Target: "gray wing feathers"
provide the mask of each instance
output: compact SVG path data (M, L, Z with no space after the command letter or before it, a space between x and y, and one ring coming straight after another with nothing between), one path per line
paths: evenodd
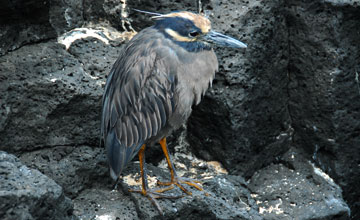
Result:
M135 43L130 43L114 65L109 75L103 98L103 106L101 130L102 134L107 150L107 154L112 171L118 176L126 164L134 157L145 141L154 136L165 126L174 109L174 98L175 76L170 72L162 58L157 57L158 53L154 52L160 48L150 49L145 44L134 47Z

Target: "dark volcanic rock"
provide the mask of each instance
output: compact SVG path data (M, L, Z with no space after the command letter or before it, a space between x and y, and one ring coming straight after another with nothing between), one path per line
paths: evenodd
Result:
M192 196L186 196L180 199L172 200L159 200L160 205L164 210L164 219L194 219L221 219L225 220L232 219L263 219L254 208L248 205L249 202L255 203L247 189L241 186L239 179L242 179L238 176L227 176L216 176L211 179L203 181L204 192L193 190ZM133 196L138 204L141 219L157 219L161 217L148 200L148 199L138 194L134 194ZM177 195L182 192L178 191ZM208 192L208 196L204 194Z
M191 196L186 195L177 187L170 191L165 192L173 196L183 195L183 198L175 199L158 199L159 204L163 211L165 216L161 216L149 200L145 197L137 193L128 193L129 188L136 189L140 188L139 166L138 162L130 164L125 171L123 175L123 182L119 188L127 195L124 199L130 198L134 202L130 206L135 206L138 215L140 219L219 219L263 219L258 213L255 201L251 196L246 183L242 177L227 175L226 171L217 163L201 161L189 153L180 153L189 147L180 144L176 149L173 160L179 175L183 175L186 177L196 179L201 181L205 191L199 191L184 184L184 187L192 192ZM170 176L167 170L167 165L164 159L157 168L152 165L148 165L149 175L148 179L151 187L156 187L156 180L168 181Z
M107 0L94 0L92 1L84 1L83 6L84 11L83 14L85 22L102 22L106 21L119 30L126 31L130 31L134 30L139 31L144 28L149 26L153 23L151 20L152 15L137 12L132 9L137 9L151 12L155 12L164 14L173 11L185 10L197 12L197 1L189 0L180 1L178 0L161 0L153 1L145 0L129 1Z
M293 147L284 155L280 164L274 164L258 171L251 179L249 185L252 195L259 207L260 214L264 216L264 219L272 219L276 220L293 218L306 220L325 219L349 219L350 215L350 210L348 206L342 198L342 189L326 174L309 161L303 158L303 154Z
M135 220L139 219L134 202L120 190L112 190L113 185L112 181L100 181L97 183L93 184L91 188L88 188L84 190L73 200L74 204L74 214L82 220L97 219L108 219Z
M359 219L359 168L360 148L359 99L360 93L359 74L360 68L359 1L344 0L234 1L202 0L202 7L212 21L213 29L240 39L249 45L246 50L215 48L221 66L212 87L199 105L195 107L187 126L170 137L170 147L179 175L200 179L207 193L194 191L192 195L176 200L159 200L167 219L348 219L348 202L353 219ZM152 24L151 16L132 11L133 8L162 13L177 10L197 11L198 1L189 0L125 1L108 0L80 1L69 0L29 1L16 0L3 2L0 13L0 149L15 153L28 167L37 169L63 187L65 195L74 200L74 214L83 219L108 218L113 219L159 219L159 215L149 200L135 193L128 193L127 188L139 185L138 165L136 161L131 163L124 173L123 180L117 190L112 190L113 181L109 178L104 149L99 147L99 136L101 100L105 79L118 55L123 41L132 36L131 32L120 33L116 30L139 30ZM47 179L50 188L37 190L55 190L54 198L41 196L48 203L56 200L60 205L58 210L45 210L40 202L30 194L26 195L29 200L11 200L13 205L23 202L18 210L1 201L0 213L17 213L17 219L42 218L63 210L58 216L71 217L71 203L62 195L58 185ZM156 179L169 179L160 148L156 147L146 149L151 187L156 186ZM5 162L6 166L0 167L0 176L9 175L8 169L11 164L15 174L28 178L21 186L34 185L34 180L25 175L29 169L16 162ZM34 170L29 171L42 181L46 178ZM184 195L176 187L168 193ZM18 195L16 190L3 191L11 195Z
M127 182L119 186L117 190L111 190L112 185L111 182L102 181L102 183L95 184L91 189L84 190L74 201L75 205L75 214L82 219L90 219L96 216L106 216L112 219L175 219L258 219L262 219L256 210L255 200L250 197L250 192L246 189L246 185L241 177L224 175L213 176L206 180L202 180L205 192L189 189L193 192L193 196L186 196L180 189L176 189L166 192L170 195L184 195L183 198L173 200L169 199L157 199L164 212L164 216L161 216L150 201L145 197L137 193L128 193L129 186L138 190L140 181L139 176L134 174L139 172L138 163L131 163L123 175ZM149 168L150 182L154 184L155 178L166 179L167 175L164 170L150 165Z
M72 0L63 1L55 0L50 0L50 7L48 11L49 13L49 21L56 32L58 36L59 35L74 28L79 27L84 23L83 9L83 5L84 1Z
M79 27L83 24L83 8L82 1L72 0L67 1L53 0L45 0L40 2L36 0L6 0L1 2L0 15L0 55L4 54L8 51L14 50L26 44L35 43L54 38L58 35L74 28Z
M360 36L358 31L360 27L360 1L299 1L288 1L289 48L291 55L289 63L289 96L290 100L289 104L294 130L294 141L300 148L304 148L320 168L327 173L343 188L345 199L350 204L354 219L360 219L359 195L360 171L359 167L360 161L360 90L358 76L360 69Z
M202 102L196 107L188 123L189 134L188 138L200 157L221 161L227 169L231 172L249 177L259 168L265 166L287 150L287 146L292 133L290 116L287 108L288 100L287 84L288 84L287 72L289 52L286 25L282 1L242 1L238 3L216 4L216 1L211 1L203 7L214 8L210 18L213 22L213 28L217 30L240 39L249 45L245 52L230 49L216 48L219 60L220 68L212 88L207 94ZM258 157L260 153L262 160ZM209 126L200 126L205 124Z
M102 148L93 148L86 146L59 146L23 153L20 157L21 160L30 167L38 170L45 174L63 187L66 195L71 198L77 197L80 192L88 188L91 188L93 184L108 178L108 171L106 157Z
M21 48L8 55L0 57L1 76L0 81L1 102L0 115L0 135L1 149L14 152L24 149L27 151L48 146L69 145L88 143L96 145L99 141L99 123L102 89L101 84L83 69L81 63L65 50L63 45L53 42L47 42Z
M135 30L139 31L146 27L150 26L154 23L151 20L152 15L137 12L130 9L137 9L145 11L158 13L165 14L174 11L186 10L187 11L198 12L198 1L190 0L185 0L181 1L177 0L158 0L154 1L144 0L139 0L137 1L128 1L129 17L130 18Z
M15 220L24 219L28 220L37 219L55 219L53 220L77 219L72 214L73 205L69 198L65 197L61 187L52 180L39 172L38 170L30 169L24 165L14 156L1 151L0 152L0 219Z
M45 0L40 3L36 0L29 0L25 1L19 0L5 0L1 2L0 13L0 55L4 54L8 51L17 49L25 44L42 41L43 40L56 37L56 33L49 21L49 8L50 6L49 1Z

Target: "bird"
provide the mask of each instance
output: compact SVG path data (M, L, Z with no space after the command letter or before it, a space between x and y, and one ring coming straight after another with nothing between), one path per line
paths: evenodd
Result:
M218 69L218 61L212 46L235 48L247 48L246 44L236 39L212 30L210 20L201 14L187 11L177 11L164 14L152 13L153 25L140 31L127 43L114 64L107 78L102 99L101 130L101 137L105 146L111 176L114 180L118 181L124 168L137 154L140 162L140 172L142 185L140 190L130 190L148 197L162 214L162 210L156 199L161 198L172 198L164 193L176 185L187 194L191 195L190 191L185 188L184 184L191 186L199 190L203 190L198 181L178 176L172 162L165 138L186 122L192 111L193 106L199 104L206 91L210 87ZM170 181L157 183L168 187L156 190L148 188L147 173L145 158L145 147L154 145L159 142L165 156L170 172Z

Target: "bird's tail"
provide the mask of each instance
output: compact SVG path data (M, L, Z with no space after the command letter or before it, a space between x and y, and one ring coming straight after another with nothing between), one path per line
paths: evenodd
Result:
M144 143L142 143L128 147L120 143L120 142L116 136L116 132L112 129L111 128L109 132L107 135L105 144L107 153L108 162L110 166L110 173L111 177L115 180L119 177L123 170L126 166L133 158L137 153L143 144Z

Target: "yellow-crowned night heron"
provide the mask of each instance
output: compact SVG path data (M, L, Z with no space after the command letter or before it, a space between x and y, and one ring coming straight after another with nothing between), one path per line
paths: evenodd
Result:
M192 110L192 106L198 104L206 91L211 84L218 67L216 56L210 44L235 48L246 48L245 44L237 40L211 30L211 25L208 19L198 14L182 11L163 15L159 14L153 17L155 24L141 31L129 41L115 63L107 79L103 100L101 132L105 144L112 177L117 180L127 163L137 154L139 155L142 184L142 188L139 192L148 197L157 207L161 211L155 199L161 196L163 191L168 190L175 184L187 193L192 194L180 184L187 184L201 190L201 186L196 181L182 178L177 175L171 160L166 143L166 137L185 122L188 118ZM146 168L144 151L146 145L151 145L159 141L167 161L171 175L171 182L159 184L171 186L164 189L155 191L148 188L146 176Z

